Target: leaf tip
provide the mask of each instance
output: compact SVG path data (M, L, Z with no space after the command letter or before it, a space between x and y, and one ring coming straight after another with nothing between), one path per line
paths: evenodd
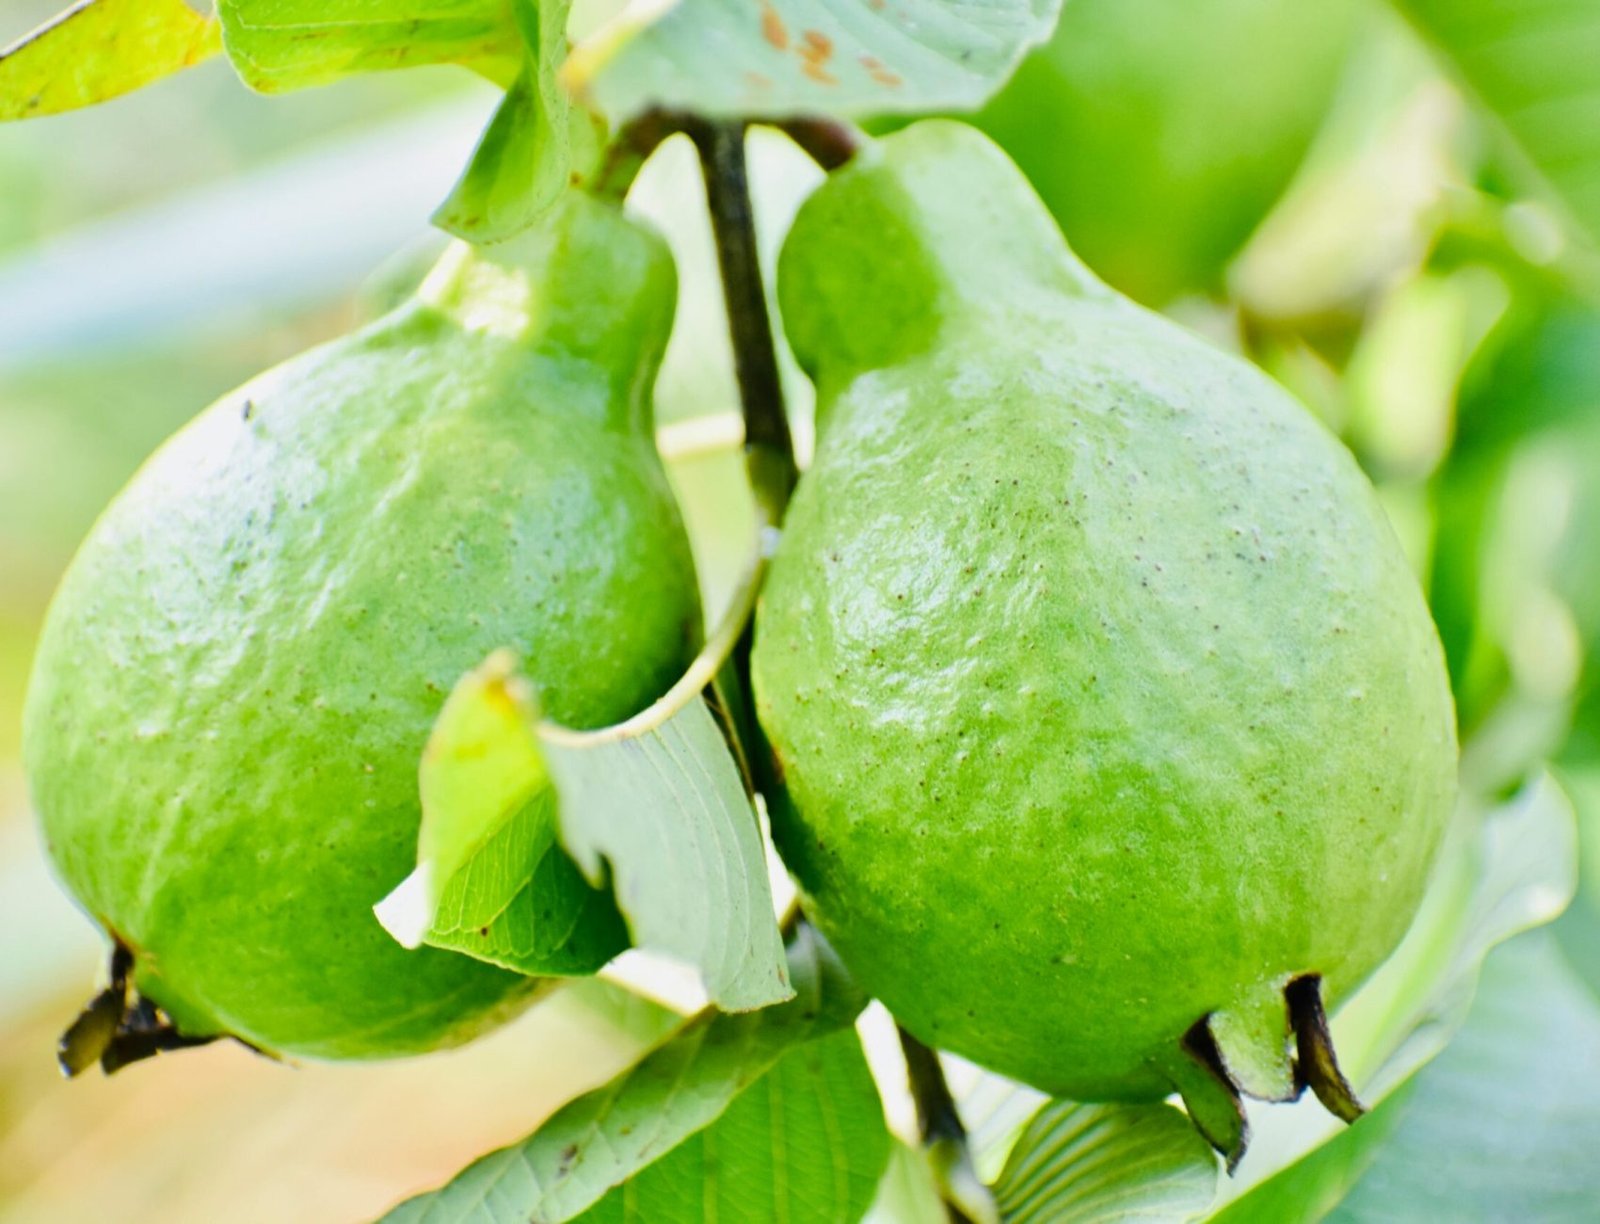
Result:
M423 863L372 909L377 920L396 941L409 950L420 947L432 925L437 902L434 892L433 868L431 863Z

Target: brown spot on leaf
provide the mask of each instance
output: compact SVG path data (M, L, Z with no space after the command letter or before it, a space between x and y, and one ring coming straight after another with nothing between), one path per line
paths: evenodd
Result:
M763 91L772 88L773 82L768 76L752 71L747 71L744 75L746 81L752 88Z
M864 55L859 58L862 65L875 82L888 88L896 88L903 84L903 79L886 67L880 60L870 55Z
M825 64L833 52L832 40L818 30L805 30L802 35L802 44L799 52L803 57L820 65Z
M833 75L825 70L824 66L833 54L833 43L827 36L816 30L805 30L802 36L801 44L796 50L802 61L802 70L807 77L822 84L836 84L837 80Z
M761 18L761 28L764 39L777 50L786 50L789 44L789 33L776 9L769 3L763 0Z

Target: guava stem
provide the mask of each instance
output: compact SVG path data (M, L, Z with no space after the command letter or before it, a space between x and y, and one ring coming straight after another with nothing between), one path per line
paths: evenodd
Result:
M1296 1040L1296 1073L1302 1084L1310 1087L1324 1107L1347 1123L1353 1122L1366 1111L1339 1067L1322 999L1320 975L1312 974L1293 979L1285 988L1291 1024Z
M934 1166L950 1224L986 1224L999 1218L991 1193L976 1173L967 1139L967 1134L935 1051L900 1026L896 1028L907 1067L909 1085L916 1108L921 1140Z
M760 263L747 171L745 122L689 121L685 127L699 154L721 277L745 428L746 459L753 490L769 523L779 525L798 477Z
M935 1052L903 1028L896 1028L907 1066L909 1084L916 1106L921 1138L926 1142L950 1138L965 1141L967 1134Z

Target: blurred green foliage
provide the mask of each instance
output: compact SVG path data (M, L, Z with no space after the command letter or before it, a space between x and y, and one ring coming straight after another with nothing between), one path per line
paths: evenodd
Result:
M224 61L216 60L104 106L5 126L0 136L0 253L30 245L87 221L236 174L336 134L356 131L411 106L458 95L471 80L448 70L372 75L348 81L332 92L308 92L270 99L245 90ZM0 18L0 43L13 32L9 9Z
M1600 760L1600 720L1594 720L1600 651L1600 310L1528 276L1463 376L1455 447L1433 482L1439 546L1432 567L1433 605L1450 662L1462 725L1469 732L1483 725L1506 700L1514 698L1567 706L1577 714L1567 752Z
M1056 215L1077 253L1111 284L1141 301L1159 306L1182 294L1220 290L1224 268L1288 186L1325 119L1367 7L1359 0L1292 4L1269 0L1070 0L1050 43L1029 57L1008 86L972 119L1010 151Z

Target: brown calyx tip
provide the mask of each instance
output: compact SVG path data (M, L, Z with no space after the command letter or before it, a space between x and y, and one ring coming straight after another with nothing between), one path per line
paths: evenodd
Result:
M1202 1135L1224 1159L1230 1176L1235 1170L1249 1146L1250 1129L1240 1090L1229 1071L1213 1032L1208 1014L1199 1020L1184 1034L1181 1045L1192 1069L1176 1082L1192 1121Z
M216 1035L198 1037L182 1034L156 1004L130 988L134 954L126 944L117 939L111 952L107 987L95 995L58 1041L57 1060L64 1074L72 1079L98 1064L106 1075L162 1052L206 1044L220 1038Z
M1250 1132L1240 1081L1230 1069L1213 1025L1214 1016L1207 1014L1193 1024L1180 1041L1182 1057L1166 1066L1169 1080L1179 1092L1194 1125L1226 1161L1228 1172L1233 1174L1248 1147ZM1344 1122L1353 1122L1366 1111L1338 1065L1322 999L1322 975L1310 972L1291 979L1282 990L1296 1047L1293 1068L1296 1100L1309 1086L1323 1106Z
M1284 991L1296 1044L1296 1080L1302 1087L1310 1087L1320 1102L1333 1114L1349 1124L1367 1112L1339 1067L1322 998L1320 974L1306 974L1289 981Z

